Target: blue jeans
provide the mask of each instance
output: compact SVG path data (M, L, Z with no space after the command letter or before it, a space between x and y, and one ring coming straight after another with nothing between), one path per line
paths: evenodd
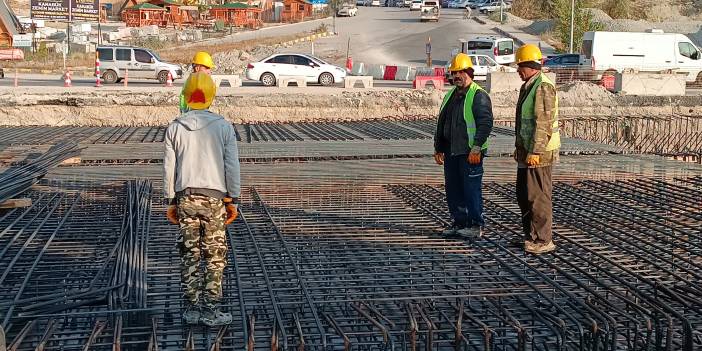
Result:
M460 227L466 227L485 226L483 216L482 182L483 170L483 156L479 165L468 164L467 155L458 155L445 157L444 168L446 197L451 216L455 224Z

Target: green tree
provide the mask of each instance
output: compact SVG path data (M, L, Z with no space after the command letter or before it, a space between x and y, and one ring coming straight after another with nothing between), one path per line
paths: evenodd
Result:
M591 31L601 30L605 27L600 23L594 21L592 13L583 9L587 6L584 0L575 0L573 43L573 52L579 52L582 46L582 40L584 32ZM553 0L553 8L555 21L555 25L554 29L557 37L563 43L565 47L568 47L570 40L571 14L571 0Z

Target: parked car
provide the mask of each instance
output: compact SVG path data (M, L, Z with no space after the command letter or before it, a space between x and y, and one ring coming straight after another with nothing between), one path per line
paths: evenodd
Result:
M266 86L274 86L281 75L286 76L305 76L308 83L317 83L327 86L332 85L337 82L342 82L347 73L345 69L328 63L314 56L305 54L275 54L260 61L248 64L245 72L248 80L258 80Z
M472 0L468 2L467 6L471 8L472 9L476 9L476 10L482 6L486 5L486 4L490 3L490 0Z
M592 67L596 71L614 71L621 72L626 69L633 69L641 71L659 71L671 69L687 74L686 81L702 84L702 52L686 35L675 33L664 33L663 31L654 29L644 33L638 32L585 32L583 38L582 53L584 54L583 65Z
M584 56L580 54L563 54L550 57L544 60L543 66L553 70L556 69L566 69L575 68L583 66L583 60Z
M129 78L146 79L156 79L162 84L166 83L170 72L172 80L183 78L183 73L182 68L178 65L165 62L154 52L146 48L126 46L97 46L97 52L100 62L101 73L103 82L110 84L120 82L125 76L125 71L128 70Z
M479 7L478 6L478 11L481 13L485 14L494 12L499 11L500 11L501 6L503 11L507 11L507 10L511 9L511 4L510 2L498 1L492 1L490 2Z
M381 5L380 0L371 0L370 5L371 6L376 7L380 7Z
M488 72L495 72L501 70L505 72L509 72L516 73L516 68L508 66L503 66L494 61L492 58L486 55L469 55L473 64L474 74L474 81L486 81ZM451 62L447 63L445 76L447 81L451 82L451 78L450 73L447 69Z
M489 56L494 59L498 64L507 65L515 62L515 55L514 40L510 38L491 36L479 36L462 43L463 45L462 49L464 53L471 54L481 54Z
M337 16L342 17L346 16L351 17L356 16L358 10L356 6L352 5L344 5L337 11Z
M409 11L420 11L423 0L412 0L412 2L409 9L411 10Z
M420 21L424 22L425 21L429 21L433 20L438 22L440 14L440 6L437 0L423 0L422 5L420 11Z
M359 6L365 6L366 4L366 0L356 0L356 5Z
M449 8L465 8L465 7L468 2L468 0L452 0L454 1L450 1L448 5Z

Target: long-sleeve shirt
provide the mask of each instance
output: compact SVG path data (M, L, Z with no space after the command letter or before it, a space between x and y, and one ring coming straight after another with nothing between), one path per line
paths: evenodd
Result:
M466 155L470 152L468 145L468 134L464 114L465 95L467 90L456 89L439 116L434 141L435 152L445 153L447 156ZM491 101L489 96L484 90L478 90L473 99L472 110L476 126L476 132L474 140L474 146L482 146L487 140L492 130L493 124L493 117Z
M515 128L516 132L515 144L516 150L516 158L520 168L527 168L526 159L529 153L539 155L540 159L539 167L549 166L558 160L559 150L549 151L544 151L553 133L553 124L556 117L556 101L557 93L555 87L550 84L541 84L536 89L534 97L534 120L535 124L534 133L532 137L533 143L532 149L528 150L526 145L520 134L521 124L522 107L539 74L536 74L523 84L521 88L516 110Z
M236 138L233 126L222 117L206 110L195 110L184 114L169 124L165 134L164 173L164 197L169 200L175 199L177 193L190 189L208 196L219 198L226 196L238 198L240 194L240 168Z

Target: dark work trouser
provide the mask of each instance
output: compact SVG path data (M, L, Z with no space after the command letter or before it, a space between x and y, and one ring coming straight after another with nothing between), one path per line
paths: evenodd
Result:
M467 155L447 156L444 163L445 185L447 201L450 213L455 224L461 227L467 227L484 226L483 211L482 186L483 166L482 157L480 165L470 165L467 160Z
M547 167L531 168L519 168L517 174L516 191L518 204L520 208L522 216L522 226L525 240L530 240L536 243L549 243L552 239L552 165Z

